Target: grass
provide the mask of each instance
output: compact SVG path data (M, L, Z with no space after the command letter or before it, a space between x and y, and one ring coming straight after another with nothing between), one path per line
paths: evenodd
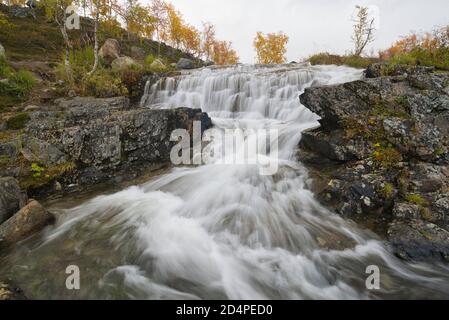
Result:
M324 52L325 53L319 53L311 56L307 60L313 65L345 65L350 67L364 69L368 67L371 63L379 62L379 59L375 58L369 58L356 56L352 55L348 56L342 56L328 53Z
M434 67L441 70L449 70L449 48L442 47L433 50L421 48L418 47L409 52L404 53L391 57L389 61L390 65L405 65L418 66L416 65Z
M405 198L407 202L417 205L422 206L427 206L428 204L427 200L426 200L421 196L417 194L407 194Z
M392 184L387 182L387 183L384 184L380 191L383 196L387 199L391 199L393 197L394 193L395 190L393 185Z
M390 144L384 144L378 143L374 145L375 149L371 156L378 166L388 169L393 167L403 160L402 154L397 150Z

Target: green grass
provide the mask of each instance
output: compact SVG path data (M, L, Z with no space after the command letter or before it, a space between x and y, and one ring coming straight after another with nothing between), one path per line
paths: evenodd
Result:
M443 47L432 50L420 48L416 48L409 52L400 54L392 57L389 61L389 64L393 65L408 65L417 66L415 65L434 67L438 69L445 70L449 70L449 48Z
M417 194L407 194L405 198L407 202L421 206L427 206L428 204L427 200L426 200L421 196Z

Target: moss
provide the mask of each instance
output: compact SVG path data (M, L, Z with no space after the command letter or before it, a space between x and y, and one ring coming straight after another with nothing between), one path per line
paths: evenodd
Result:
M26 125L27 123L30 119L29 115L26 113L20 113L16 115L9 118L6 122L8 129L16 130L21 129L23 129Z
M394 193L395 190L393 185L392 184L387 182L387 183L384 184L380 191L383 196L388 199L391 199L393 197Z
M372 154L373 159L377 165L383 168L388 169L393 167L403 160L401 153L394 148L391 144L384 144L378 143L374 145L375 150Z
M29 170L29 174L19 177L19 183L22 189L26 190L31 189L37 188L45 185L62 176L63 175L73 171L77 168L76 164L70 161L58 165L52 166L48 168L42 165L43 164L33 163L31 164Z
M427 206L428 204L427 200L426 200L421 196L417 194L407 194L405 198L407 202L421 206Z
M371 109L370 115L374 117L378 117L381 121L382 120L389 117L395 117L405 119L409 119L410 115L404 111L400 110L397 110L392 107L390 107L388 102L386 101L382 101L378 103L377 103L372 110ZM395 98L395 102L397 103L396 99L399 99L397 98L399 97ZM399 100L403 101L400 97Z
M395 103L399 105L404 107L408 106L409 102L408 101L408 97L405 95L402 95L395 97L394 102L395 100Z

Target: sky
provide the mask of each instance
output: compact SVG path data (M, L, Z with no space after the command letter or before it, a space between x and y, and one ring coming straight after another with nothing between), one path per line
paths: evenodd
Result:
M449 24L449 0L298 0L170 0L183 15L186 21L200 29L202 21L212 22L216 27L217 38L232 42L240 57L240 61L244 63L253 63L255 59L255 54L252 43L257 31L268 32L284 31L289 37L288 50L287 55L288 61L299 61L314 53L325 51L340 54L348 53L352 48L351 38L353 22L351 20L356 4L370 6L374 16L378 12L376 39L368 48L367 53L373 50L377 51L388 47L399 38L408 34L412 31L421 32L430 31L436 26Z

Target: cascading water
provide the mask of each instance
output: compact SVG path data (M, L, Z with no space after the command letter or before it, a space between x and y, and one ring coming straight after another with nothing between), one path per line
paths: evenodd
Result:
M109 195L97 197L77 207L62 212L57 227L47 232L43 239L8 256L0 267L0 272L13 275L25 284L37 298L120 298L165 299L355 299L382 298L447 298L449 293L448 268L442 265L406 264L395 258L374 234L364 230L320 206L307 188L307 172L294 158L302 130L319 125L316 116L299 103L298 95L311 84L323 85L355 80L361 77L361 71L344 67L314 67L293 65L273 67L238 66L220 69L203 69L175 78L164 79L152 86L147 85L141 104L146 107L159 108L191 107L200 108L211 116L216 127L222 129L277 129L279 133L279 170L273 175L259 175L258 165L220 165L214 162L196 167L176 168L152 181ZM65 274L60 271L70 264L79 265L82 278L81 290L74 295L63 287ZM371 265L379 266L381 274L381 289L368 291L365 284L366 268ZM255 137L246 136L245 144Z

